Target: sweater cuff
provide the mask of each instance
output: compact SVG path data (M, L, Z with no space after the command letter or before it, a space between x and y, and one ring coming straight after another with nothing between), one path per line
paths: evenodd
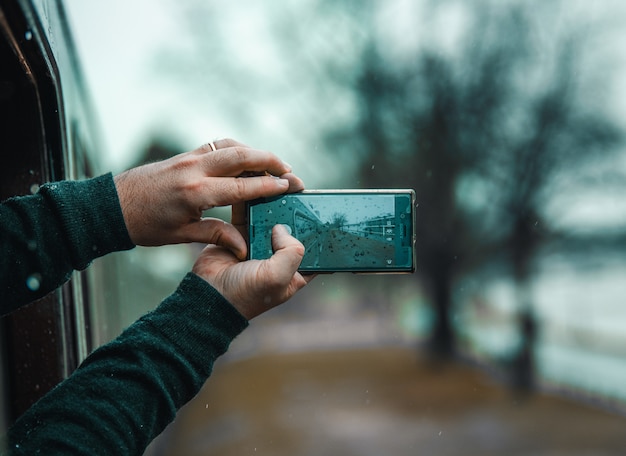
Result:
M226 352L230 344L250 323L214 288L207 282L195 274L190 272L184 278L175 292L163 301L157 309L143 318L155 327L163 336L168 338L187 359L206 375L210 375L213 361Z
M64 226L72 252L73 264L76 269L85 269L92 260L112 252L131 249L135 246L131 240L126 227L112 174L108 173L98 177L82 181L64 181L43 185L39 193L50 200Z

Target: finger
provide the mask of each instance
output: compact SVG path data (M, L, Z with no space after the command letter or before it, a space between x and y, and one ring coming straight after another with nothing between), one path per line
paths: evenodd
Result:
M222 206L234 204L263 197L279 195L285 193L289 188L289 180L270 176L257 176L259 177L237 178L213 178L207 179L207 186L209 186L203 194L210 198L206 203L205 207Z
M288 233L284 225L275 225L272 230L272 246L275 252L268 261L276 274L287 282L293 277L301 263L305 252L305 249L302 243Z
M312 280L316 278L318 274L314 273L303 273L305 274L300 274L306 284L310 283Z
M211 283L211 278L223 269L236 264L240 261L229 249L212 244L208 244L201 252L193 266L192 271L193 272Z
M198 154L204 154L213 152L218 149L222 149L230 147L236 147L249 148L249 146L245 144L229 138L226 138L212 141L212 142L204 144L191 152ZM211 143L212 143L215 148L215 150L211 148Z
M239 146L227 147L229 148L220 149L202 156L204 170L208 176L238 176L245 172L267 172L272 175L277 176L291 172L291 167L274 154L270 152Z
M250 146L230 138L224 138L217 140L213 141L214 146L215 144L216 149L220 149L232 147L242 147L249 148Z
M287 173L280 176L280 178L288 180L289 184L288 193L295 193L303 191L305 188L304 182L299 177L292 173Z
M244 260L247 254L247 245L245 240L239 231L231 224L219 219L213 218L204 218L187 226L184 233L189 241L217 245L228 249L238 258Z
M241 203L235 203L232 208L231 223L240 229L243 226L247 223L247 215L245 211L245 204ZM285 179L289 182L289 186L286 193L295 193L303 191L305 189L304 182L297 176L291 173L287 173L280 176L281 179ZM285 192L281 192L280 194Z

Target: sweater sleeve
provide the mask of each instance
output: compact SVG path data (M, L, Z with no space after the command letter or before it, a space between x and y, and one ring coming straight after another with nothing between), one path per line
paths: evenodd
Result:
M115 340L99 348L86 359L76 372L45 396L21 417L9 432L9 455L26 455L39 454L38 450L48 455L141 455L151 440L157 436L174 417L178 409L196 395L210 374L215 359L225 352L230 343L249 323L214 289L200 277L189 273L174 293L162 302L159 307L136 322Z
M0 266L0 315L7 313L20 306L43 296L68 280L72 271L86 268L92 260L111 252L134 247L126 228L112 175L110 173L99 177L82 181L64 181L43 185L35 195L11 198L0 204L0 251L4 254Z

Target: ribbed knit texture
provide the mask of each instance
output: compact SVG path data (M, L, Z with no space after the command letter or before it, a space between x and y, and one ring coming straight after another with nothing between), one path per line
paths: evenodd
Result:
M65 181L43 185L37 194L9 199L0 205L0 316L20 306L43 296L68 280L72 271L85 269L94 259L111 252L130 249L134 247L126 228L112 175L108 174L84 181Z
M153 311L140 319L114 340L93 352L71 376L46 395L22 416L0 442L0 454L21 455L142 455L146 447L174 417L178 409L196 395L210 374L215 359L225 352L230 343L248 324L244 317L211 286L193 273L188 273L175 292ZM44 186L37 195L12 199L0 204L0 247L5 254L0 262L0 309L4 314L52 290L65 281L73 269L85 268L93 259L113 251L132 248L111 174L87 181L54 183ZM28 277L39 276L39 287L34 291Z
M225 352L232 339L247 327L247 321L204 280L189 272L176 291L154 311L140 319L115 340L103 346L90 355L75 373L45 396L17 421L10 431L8 445L10 455L141 455L147 446L173 419L178 409L196 395L210 374L215 359Z

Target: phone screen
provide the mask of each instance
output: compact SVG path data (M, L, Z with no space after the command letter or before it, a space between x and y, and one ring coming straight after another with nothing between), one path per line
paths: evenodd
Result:
M285 225L292 235L302 242L305 247L305 255L300 267L300 271L323 272L412 272L414 268L414 192L410 190L343 190L339 191L310 191L261 199L248 203L249 255L250 259L266 259L272 255L271 232L276 223Z

